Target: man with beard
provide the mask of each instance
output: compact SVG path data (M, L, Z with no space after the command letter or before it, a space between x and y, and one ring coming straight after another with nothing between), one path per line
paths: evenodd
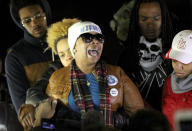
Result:
M162 0L137 0L133 8L131 15L131 19L130 23L129 28L128 38L125 45L126 47L125 51L120 55L119 60L119 64L124 70L131 78L136 84L140 91L142 96L145 101L146 105L149 105L154 108L160 110L161 108L161 97L162 87L164 80L169 74L172 70L168 63L165 63L163 57L162 57L170 47L171 41L173 37L173 31L171 21L168 10Z
M45 41L46 32L47 28L51 21L51 12L50 7L47 1L45 0L11 0L10 7L10 13L12 18L16 25L24 31L24 37L17 42L10 48L9 47L8 53L5 60L5 70L7 81L8 86L11 98L16 111L19 116L21 116L19 119L25 129L30 129L32 124L33 118L32 116L33 112L33 107L30 105L25 105L26 93L27 89L34 85L34 84L42 74L47 68L49 63L52 59L52 54L50 50L47 50L47 44ZM25 106L31 109L27 114L22 114L22 110Z

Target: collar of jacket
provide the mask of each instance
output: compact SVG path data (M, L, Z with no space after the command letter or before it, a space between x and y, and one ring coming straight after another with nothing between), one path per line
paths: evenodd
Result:
M33 45L40 48L45 49L48 47L47 43L40 39L36 38L32 36L28 33L25 31L24 33L24 37L25 41L26 41L32 45Z

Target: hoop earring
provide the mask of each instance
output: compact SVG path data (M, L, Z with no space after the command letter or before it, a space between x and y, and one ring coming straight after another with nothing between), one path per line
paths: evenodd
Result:
M73 54L74 54L78 51L76 49L73 49Z

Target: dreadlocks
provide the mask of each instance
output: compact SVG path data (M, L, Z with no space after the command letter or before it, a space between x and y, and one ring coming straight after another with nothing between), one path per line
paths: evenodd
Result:
M169 13L169 12L166 5L163 0L138 0L136 1L131 14L131 19L130 23L128 36L127 43L126 47L129 52L128 53L129 55L127 56L131 56L130 61L134 62L134 64L137 63L136 65L138 65L139 59L138 53L138 49L139 39L141 35L139 25L139 16L138 14L141 3L148 3L155 2L159 3L161 10L162 19L161 28L161 32L160 36L162 39L162 44L163 54L167 52L171 45L171 43L174 33L173 35L173 31L171 19Z
M169 14L168 10L163 0L136 0L136 2L131 13L131 17L127 42L126 49L120 57L119 64L124 70L127 74L134 82L138 88L145 102L155 109L161 110L161 102L163 83L166 78L172 71L170 62L165 62L162 56L168 51L171 46L173 36L174 32L172 26L171 18ZM156 50L152 49L153 44L155 47L155 43L158 49ZM151 12L147 12L149 7ZM144 45L144 47L141 46Z

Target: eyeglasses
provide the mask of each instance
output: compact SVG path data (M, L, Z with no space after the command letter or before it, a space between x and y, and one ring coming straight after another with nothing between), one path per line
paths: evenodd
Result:
M104 35L100 34L96 34L94 35L89 33L86 33L82 34L78 37L81 37L83 41L83 42L87 43L91 43L92 42L94 38L98 41L103 44L104 42Z
M23 26L26 25L30 24L32 20L42 21L42 20L46 19L46 17L44 13L39 13L31 17L27 17L27 18L21 20L21 22Z

